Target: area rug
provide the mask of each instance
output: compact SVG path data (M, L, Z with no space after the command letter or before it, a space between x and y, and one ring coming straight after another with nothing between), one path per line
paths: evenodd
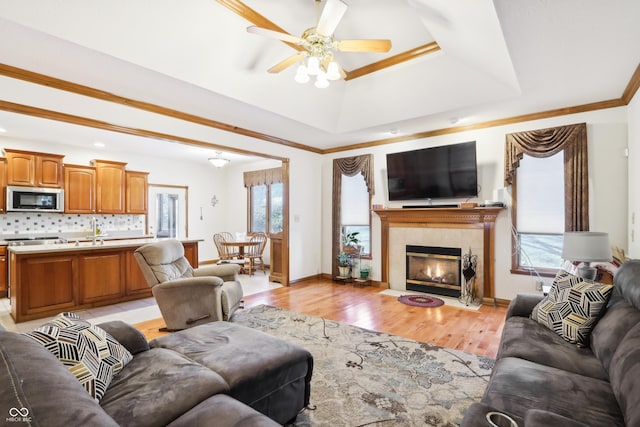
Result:
M306 410L298 416L295 426L458 426L465 410L473 402L481 399L494 363L491 359L383 333L376 332L304 314L264 305L234 313L232 321L260 330L304 347L314 355L314 367L311 390L311 404L316 406L316 410Z
M404 304L412 306L423 307L438 307L444 305L444 301L441 299L435 297L415 295L405 295L398 297L398 301Z

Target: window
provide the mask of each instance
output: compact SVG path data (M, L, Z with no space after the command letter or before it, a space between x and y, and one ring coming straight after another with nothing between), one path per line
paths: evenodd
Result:
M268 207L269 215L269 232L273 234L281 233L283 229L283 185L281 182L272 184L269 187L269 203Z
M175 238L177 235L178 211L178 194L159 193L161 194L157 194L157 221L156 225L157 237L166 237Z
M266 185L250 186L250 224L249 231L253 233L260 232L266 232L267 228L267 192L268 188Z
M370 256L371 252L370 225L370 196L363 175L360 173L351 177L343 175L341 185L341 229L342 235L353 232L358 232L358 238L362 247L361 255Z
M248 229L249 233L253 233L262 232L270 234L280 234L283 230L283 184L281 181L281 168L270 169L250 172L245 172L245 185L248 189L249 198L248 209L249 224Z
M530 274L534 268L539 275L553 276L561 265L562 233L566 231L589 231L589 204L587 127L585 122L571 125L507 134L505 148L505 186L511 186L513 203L512 212L513 229L512 238L512 273L521 274Z
M188 215L188 187L184 186L153 184L148 184L148 199L150 203L148 215L148 232L159 237L165 237L184 238L188 237L187 221Z
M518 266L524 269L557 269L561 267L562 261L561 256L565 217L564 206L564 152L560 152L545 158L537 158L525 154L516 173L516 186L517 204L515 226L517 242L516 246L517 252Z
M338 276L338 255L343 252L342 240L345 233L358 232L359 243L362 247L361 256L365 258L371 258L371 242L370 209L374 186L374 178L373 155L368 154L351 157L333 160L332 219L332 275Z

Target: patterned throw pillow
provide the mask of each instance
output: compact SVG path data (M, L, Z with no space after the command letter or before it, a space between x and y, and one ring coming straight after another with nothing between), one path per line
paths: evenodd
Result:
M61 313L53 319L32 331L23 334L40 343L59 359L80 382L93 398L99 403L112 379L133 357L128 350L104 330L81 319L73 313Z
M588 281L564 271L558 271L548 295L533 308L531 315L532 319L554 331L564 339L579 346L587 346L590 334L607 304L613 290L613 286Z

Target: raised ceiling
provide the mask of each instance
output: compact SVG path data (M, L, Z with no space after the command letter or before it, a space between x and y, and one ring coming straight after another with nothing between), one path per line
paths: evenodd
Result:
M296 51L281 42L245 32L252 16L267 19L296 37L316 22L317 10L314 0L191 0L182 2L150 0L127 1L67 0L60 2L41 0L0 1L0 59L2 63L110 92L117 95L166 107L303 145L320 152L369 141L421 132L621 98L640 62L640 24L640 3L636 0L494 0L343 0L350 6L334 33L337 39L390 39L393 47L389 53L338 53L337 60L348 71L366 69L365 75L333 83L325 90L293 82L295 66L275 75L265 71ZM0 100L40 106L41 92L18 89L13 78L1 79ZM375 71L372 65L436 42L440 49ZM47 95L50 105L64 105L68 95L51 90ZM105 107L98 118L118 123L119 115ZM11 128L12 114L0 114L0 126Z

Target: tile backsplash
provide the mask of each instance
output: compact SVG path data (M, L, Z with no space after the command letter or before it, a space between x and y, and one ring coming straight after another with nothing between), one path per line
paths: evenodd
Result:
M29 234L66 233L91 232L91 219L96 218L98 222L98 227L102 233L116 234L120 232L128 234L133 231L145 234L145 215L132 215L110 214L105 215L93 214L40 213L36 212L10 212L0 216L0 234L18 234L22 235Z

